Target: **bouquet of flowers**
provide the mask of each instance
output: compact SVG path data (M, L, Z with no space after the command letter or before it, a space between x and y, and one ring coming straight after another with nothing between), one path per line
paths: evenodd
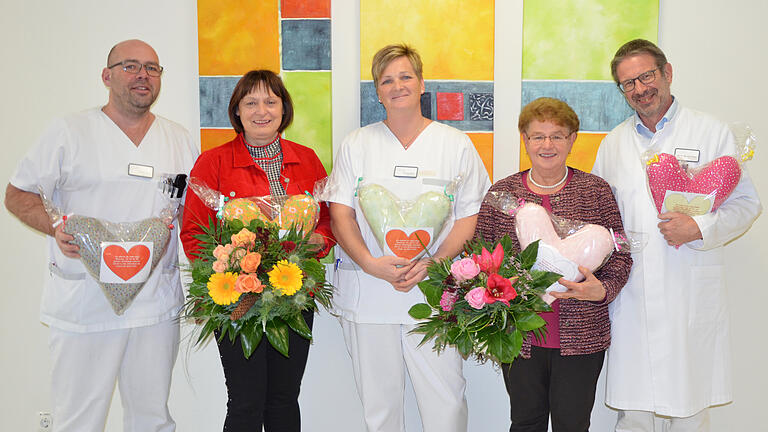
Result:
M418 284L428 303L415 304L408 312L414 319L423 319L412 332L425 334L422 343L434 339L434 349L439 352L449 345L454 345L465 358L472 356L481 361L490 360L499 363L511 363L518 355L523 343L529 332L542 336L545 331L545 321L537 313L552 310L541 298L546 288L562 277L556 273L532 269L538 254L538 241L533 242L519 254L512 253L512 240L506 235L494 248L481 240L467 243L463 258L454 262L446 259L432 263L428 268L428 279Z
M203 234L196 236L200 242L200 250L195 254L200 258L191 263L192 278L185 308L185 317L193 319L202 326L197 342L201 342L218 329L220 339L228 336L232 343L239 334L244 355L248 359L265 335L271 345L285 356L289 356L289 331L293 331L310 340L312 334L302 315L302 311L315 310L318 303L329 308L332 290L325 277L325 267L316 258L317 251L309 242L311 232L303 233L300 227L293 226L285 232L280 226L257 218L245 223L240 219L210 221Z

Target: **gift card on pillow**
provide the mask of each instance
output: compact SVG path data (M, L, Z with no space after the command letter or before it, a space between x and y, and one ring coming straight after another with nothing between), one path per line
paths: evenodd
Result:
M689 216L695 216L707 214L711 211L714 203L714 194L710 194L687 192L683 192L667 190L665 194L662 206L661 213L670 212L676 212L685 214Z
M110 283L140 283L144 282L148 279L150 274L153 250L153 242L101 242L102 256L99 277L99 282Z

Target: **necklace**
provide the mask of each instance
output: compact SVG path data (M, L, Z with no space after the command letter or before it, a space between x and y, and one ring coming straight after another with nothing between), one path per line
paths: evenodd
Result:
M429 122L425 122L422 118L422 123L416 132L414 133L412 137L404 142L399 139L390 126L387 120L382 121L390 130L393 134L397 138L404 150L407 150L415 141L419 136L421 132L425 129Z
M527 177L528 181L529 181L534 185L542 189L552 189L557 187L564 183L566 181L569 172L568 167L566 167L565 172L565 173L562 179L556 183L552 185L547 186L539 184L534 180L532 175L533 171L532 167Z

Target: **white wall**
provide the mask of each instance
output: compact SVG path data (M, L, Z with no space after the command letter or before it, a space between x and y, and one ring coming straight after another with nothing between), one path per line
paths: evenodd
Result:
M155 47L165 68L162 92L154 111L179 122L194 132L199 128L196 27L196 2L191 0L141 1L126 3L71 0L65 2L0 0L0 52L4 102L0 107L0 128L5 156L0 161L0 179L9 178L16 164L53 116L105 103L107 93L98 78L109 48L119 40L138 36ZM767 110L763 106L768 94L763 74L768 68L764 19L768 14L768 6L760 0L663 0L661 5L660 42L675 69L673 92L687 106L714 113L727 121L744 120L750 123L759 137L768 140ZM43 240L4 211L0 213L0 236L8 246L2 249L2 273L6 279L0 304L0 384L0 430L33 432L37 411L49 411L47 329L36 320L44 265ZM764 343L761 307L768 299L761 276L767 265L768 224L764 215L747 235L727 247L728 279L731 295L735 403L713 410L713 430L756 430L768 379L762 361L768 353ZM311 351L301 399L304 431L362 431L360 407L350 373L350 364L337 324L325 313L315 320L315 344ZM171 409L182 432L221 430L226 394L215 348L190 350L188 341L183 341L172 390ZM517 165L516 114L519 108L519 45L521 0L497 1L497 38L496 71L497 107L495 172L514 172ZM358 1L333 0L333 51L334 143L359 123L359 94ZM490 367L466 363L471 431L506 429L508 404L501 377ZM764 200L768 200L768 176L763 148L759 148L750 166L751 174ZM592 430L607 431L616 415L603 406L599 390ZM108 431L121 431L119 399L116 395L107 426ZM415 406L409 394L408 426L411 431L419 430Z

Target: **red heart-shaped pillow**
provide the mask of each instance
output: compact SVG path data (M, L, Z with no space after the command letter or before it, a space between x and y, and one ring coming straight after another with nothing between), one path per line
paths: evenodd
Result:
M708 195L712 194L714 198L712 211L716 210L727 198L738 184L742 172L738 162L734 157L728 156L719 157L708 164L690 173L685 170L674 155L663 153L649 161L646 168L649 186L654 203L658 211L662 212L666 191L684 192Z

